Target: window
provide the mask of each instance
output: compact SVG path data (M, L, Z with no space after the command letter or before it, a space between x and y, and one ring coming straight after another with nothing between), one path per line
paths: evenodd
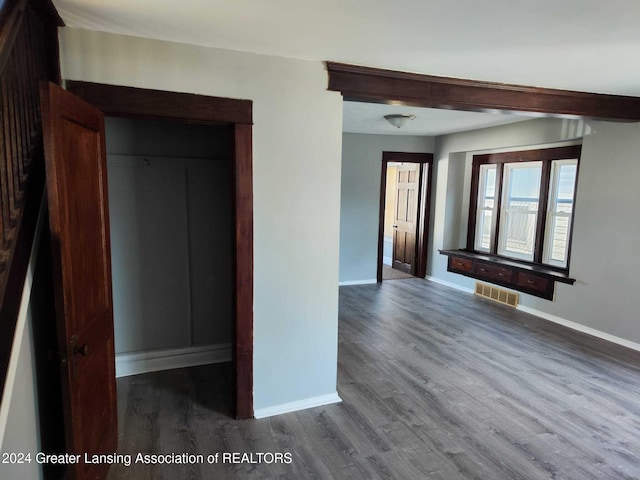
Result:
M556 148L510 152L474 156L468 244L468 249L532 263L545 265L568 270L572 222L580 145Z
M575 186L577 174L577 159L570 160L557 160L552 162L551 171L551 180L545 233L543 263L563 267L567 266L571 224L575 192Z
M538 212L540 201L540 190L542 166L542 162L525 162L521 163L509 163L504 165L503 176L503 194L500 221L502 227L499 232L498 254L533 261L534 257L536 227L538 218Z
M480 184L478 192L478 200L475 242L475 249L479 251L489 252L491 247L492 233L495 227L494 223L496 206L495 195L496 165L490 165L486 164L480 166Z

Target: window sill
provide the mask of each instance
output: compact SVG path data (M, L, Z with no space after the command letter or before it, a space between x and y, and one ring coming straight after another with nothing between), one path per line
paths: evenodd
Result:
M552 300L554 296L556 282L574 285L575 279L569 277L566 272L543 266L465 250L439 250L440 253L449 257L448 266L448 271L461 274L469 277L490 282L545 299Z

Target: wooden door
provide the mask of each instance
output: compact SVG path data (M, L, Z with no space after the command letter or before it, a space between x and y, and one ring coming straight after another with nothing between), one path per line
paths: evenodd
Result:
M65 433L68 453L89 455L115 452L117 447L117 405L116 400L110 247L108 217L106 163L103 113L52 83L42 86L41 93L50 227L52 235L52 253L58 336L63 387ZM109 465L82 462L68 467L67 478L79 480L105 478Z
M416 270L417 232L420 173L420 164L412 163L403 163L397 167L396 180L395 204L392 267L415 276Z

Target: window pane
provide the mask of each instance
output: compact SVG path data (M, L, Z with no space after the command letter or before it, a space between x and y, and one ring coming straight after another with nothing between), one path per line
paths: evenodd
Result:
M558 199L569 200L573 200L575 187L575 182L577 169L577 165L574 159L571 164L565 163L562 164L558 161L552 162L552 168L557 168L559 172L557 176L558 177L557 181Z
M535 235L537 218L536 214L513 212L507 212L505 218L504 232L504 244L502 253L517 254L517 256L529 257L533 258L533 254L535 243Z
M566 259L568 247L570 217L564 217L554 216L551 221L551 231L549 234L551 239L550 250L550 259L554 261L564 263Z
M543 262L551 265L566 266L567 262L572 212L577 170L577 160L557 160L552 162L551 171L551 182L549 192L549 208L547 214L547 228L545 234L545 240Z
M552 170L557 168L557 174L552 176L552 181L555 180L556 184L551 186L551 190L556 189L557 193L553 199L553 195L551 200L553 202L552 207L557 212L572 213L576 174L577 170L577 165L573 164L560 164L560 166L557 161L552 163ZM554 193L552 190L551 195Z
M542 162L505 163L504 169L502 218L499 235L499 254L533 261L538 213L541 176L542 168Z
M484 165L480 168L486 172L485 191L485 196L488 198L493 198L495 195L496 165Z
M492 218L493 212L484 210L480 214L480 222L478 230L479 235L476 235L476 249L490 251L491 242Z
M495 200L496 165L481 165L479 172L478 201L476 215L475 249L481 251L490 251L492 238Z
M508 165L505 166L506 179L508 187L507 192L508 208L515 208L521 210L537 210L539 200L541 171L541 164L538 162L527 162L527 164L533 163L537 166L526 167L524 163L516 166Z

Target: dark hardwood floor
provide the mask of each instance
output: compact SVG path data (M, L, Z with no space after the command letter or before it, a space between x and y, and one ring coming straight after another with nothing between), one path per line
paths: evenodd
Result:
M163 466L153 465L112 466L109 479L262 479L492 479L640 479L640 354L566 329L524 313L425 280L409 279L374 285L340 287L339 365L338 389L344 403L258 420L234 421L228 416L232 403L223 393L231 391L231 371L227 364L164 372L118 379L121 453L291 452L292 464L260 464Z

